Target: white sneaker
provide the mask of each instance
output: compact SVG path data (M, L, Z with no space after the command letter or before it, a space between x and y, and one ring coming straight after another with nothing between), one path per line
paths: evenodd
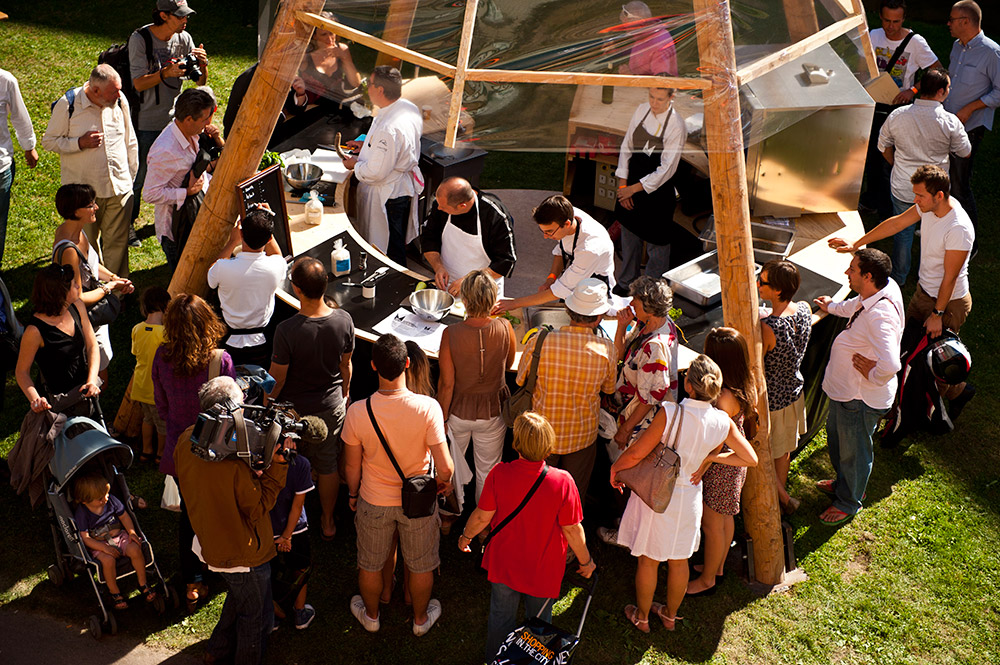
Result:
M352 596L350 608L352 614L362 625L368 632L377 632L380 628L380 619L377 617L374 619L369 618L366 612L366 608L363 599L359 594Z
M442 608L440 602L436 599L431 599L428 604L427 611L427 619L424 624L418 625L414 620L413 627L413 632L417 637L422 636L427 633L440 617L442 612Z

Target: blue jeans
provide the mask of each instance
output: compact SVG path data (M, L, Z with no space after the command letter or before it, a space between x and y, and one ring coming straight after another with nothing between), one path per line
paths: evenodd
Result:
M147 170L147 159L150 148L160 134L161 131L137 130L135 132L138 145L138 167L135 179L133 185L133 205L130 222L133 226L140 212L142 191Z
M917 224L913 224L900 231L893 236L893 245L891 257L892 267L891 277L900 287L904 285L911 267L912 255L912 244ZM893 215L900 215L914 205L912 201L908 203L892 196Z
M389 237L386 255L401 266L406 266L406 234L410 219L411 197L397 197L386 201L385 206L388 225L388 231Z
M0 265L2 263L10 205L11 191L15 173L15 165L12 160L10 166L2 172L0 172Z
M518 592L503 584L493 582L492 587L486 651L486 661L491 662L496 655L499 648L506 638L517 626L517 613L522 596L525 602L525 618L537 616L547 601L548 605L539 618L550 623L552 619L552 606L554 602L546 598L535 597Z
M216 658L225 660L230 659L237 665L259 665L263 660L263 655L274 624L270 564L266 563L253 568L247 573L220 573L228 588L228 593L218 621L206 645L206 653Z
M623 226L621 230L621 246L622 262L615 280L623 289L627 290L629 286L640 274L643 240ZM648 259L643 275L654 277L661 277L669 270L670 245L655 245L651 243L646 243Z
M872 436L880 418L888 409L873 409L860 400L845 402L830 400L830 407L826 425L830 459L836 474L833 506L850 515L856 514L861 508L861 504L871 472L873 460L873 443Z

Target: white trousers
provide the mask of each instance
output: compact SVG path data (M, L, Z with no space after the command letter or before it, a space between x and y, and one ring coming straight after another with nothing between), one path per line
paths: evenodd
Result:
M451 453L455 467L453 484L460 510L464 508L464 485L473 479L472 471L464 459L471 439L473 443L473 451L475 466L476 490L475 498L478 504L488 472L501 460L504 439L507 429L501 416L487 419L467 420L451 415L447 423L451 441Z

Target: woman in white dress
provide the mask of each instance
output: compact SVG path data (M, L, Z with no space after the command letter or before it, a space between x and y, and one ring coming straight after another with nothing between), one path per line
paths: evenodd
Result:
M689 576L687 560L699 547L703 497L700 479L711 463L735 466L757 466L756 453L728 415L710 404L721 393L722 375L717 365L708 356L700 355L690 364L685 381L685 391L691 396L678 405L664 404L647 430L621 456L611 467L611 484L620 490L625 486L616 480L617 473L639 464L665 437L666 423L677 412L676 436L675 448L680 457L681 466L668 509L662 513L653 512L635 492L630 498L619 528L618 543L630 549L637 558L636 585L636 604L625 607L626 617L642 632L649 632L649 614L654 612L668 630L673 630L679 606L685 595ZM668 565L667 596L665 605L653 602L659 564L663 561ZM722 453L724 443L730 449Z

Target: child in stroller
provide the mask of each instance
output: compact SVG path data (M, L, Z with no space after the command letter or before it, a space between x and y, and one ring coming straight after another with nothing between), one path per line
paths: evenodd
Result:
M110 494L111 485L99 474L88 474L77 479L74 484L73 495L77 505L74 516L81 538L93 557L101 564L115 610L124 610L129 607L117 584L116 560L124 555L132 561L139 585L147 603L153 603L158 595L147 585L145 562L140 539L130 518L121 502Z

